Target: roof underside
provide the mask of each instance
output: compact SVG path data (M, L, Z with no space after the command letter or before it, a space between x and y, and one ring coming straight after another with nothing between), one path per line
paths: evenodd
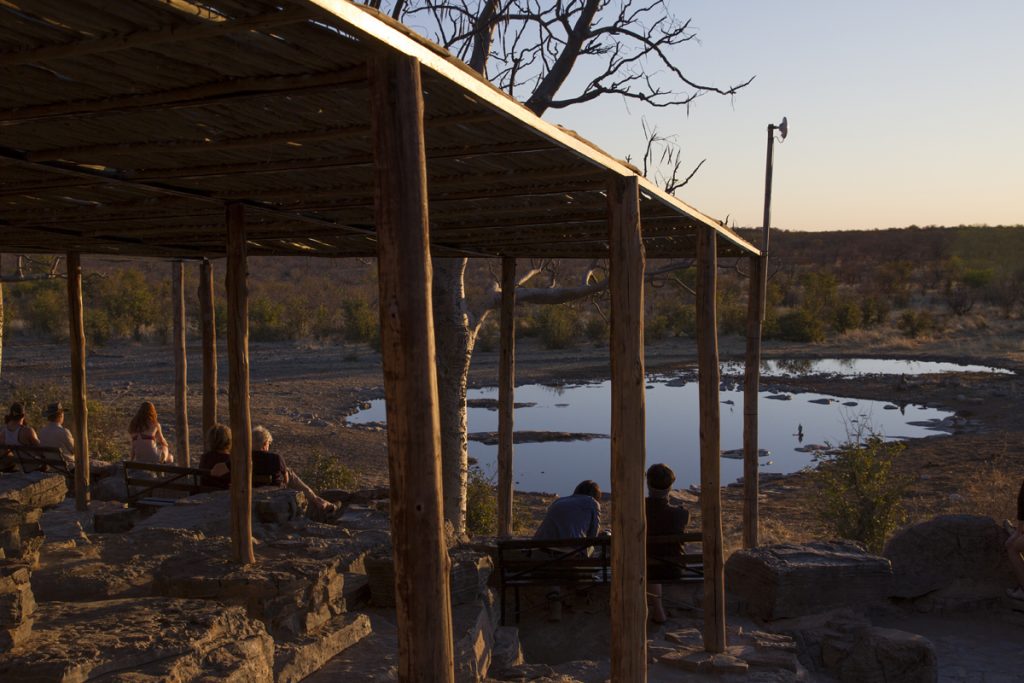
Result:
M533 116L438 49L395 24L341 0L206 0L8 0L0 4L0 240L0 252L44 252L76 250L86 253L191 257L224 255L224 202L245 202L250 254L375 256L373 156L367 63L376 50L393 49L422 58L432 253L437 255L601 258L607 255L606 185L609 174L629 174L632 170L583 141ZM749 244L708 218L642 180L642 224L649 257L693 256L698 227L709 225L721 233L719 254L730 257L757 252Z

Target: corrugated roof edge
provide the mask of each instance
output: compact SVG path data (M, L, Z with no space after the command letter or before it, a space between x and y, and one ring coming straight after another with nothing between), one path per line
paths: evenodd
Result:
M548 122L537 116L522 104L499 89L446 50L384 14L367 6L354 4L348 0L304 0L325 13L324 21L339 20L345 25L337 28L359 34L419 60L422 66L458 85L501 113L527 124L552 142L577 154L582 158L623 176L640 175L640 188L661 203L714 229L720 236L751 255L760 255L760 250L717 221L664 191L645 177L634 167L614 158L590 142L560 126Z

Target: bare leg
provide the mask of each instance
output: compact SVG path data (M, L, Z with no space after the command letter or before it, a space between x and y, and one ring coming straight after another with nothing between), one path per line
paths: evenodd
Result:
M1015 575L1020 586L1024 588L1024 558L1021 553L1024 553L1024 535L1019 532L1015 536L1010 538L1007 544L1008 555L1011 567Z
M302 480L295 471L289 468L288 471L288 480L287 487L301 492L305 495L310 505L321 512L334 508L332 504L317 495L315 491Z
M653 622L660 624L665 622L667 618L662 601L663 588L661 584L655 584L649 583L647 587L647 599L650 616Z

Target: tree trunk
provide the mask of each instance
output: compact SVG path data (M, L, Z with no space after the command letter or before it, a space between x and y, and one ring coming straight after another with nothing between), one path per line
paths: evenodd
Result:
M466 512L466 488L468 469L466 392L469 367L475 339L465 302L463 276L467 263L466 259L437 258L433 260L433 305L441 436L442 482L445 521L450 522L457 533L465 532Z

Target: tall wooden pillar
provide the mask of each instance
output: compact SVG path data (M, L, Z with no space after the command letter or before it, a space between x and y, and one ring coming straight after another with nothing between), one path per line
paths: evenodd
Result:
M716 233L710 228L700 228L698 232L697 255L698 272L697 283L697 303L701 484L701 502L704 575L704 650L715 653L724 651L726 644L724 577L724 565L720 479L720 421L719 388L720 376L717 331L716 297L717 273Z
M758 408L762 326L763 314L762 278L763 258L753 255L749 259L749 284L743 408L744 412L743 434L744 456L743 547L752 548L758 546L759 511L758 507L759 485L759 469Z
M76 509L80 511L88 510L91 496L90 485L90 466L88 432L88 414L86 380L86 345L82 293L82 274L80 254L76 252L67 252L67 281L71 367L71 392L76 444L75 453L75 489Z
M212 264L207 258L201 262L198 293L202 342L202 432L205 445L210 428L217 423L217 408L218 390L215 307L214 296L214 280Z
M645 391L643 323L645 258L640 222L638 177L613 176L608 182L611 318L611 485L613 497L612 524L611 643L611 679L617 682L646 681L646 529L644 487L645 449Z
M187 376L185 291L184 282L184 261L178 260L172 263L173 338L175 371L175 415L176 437L176 465L187 468L190 462L187 408Z
M378 242L378 269L382 358L386 400L391 522L394 552L400 681L454 681L449 565L443 525L441 477L440 429L431 298L432 275L428 228L428 201L425 160L422 91L419 62L413 58L391 54L374 57L370 70L376 180L375 207Z
M502 291L500 319L499 409L498 422L498 482L497 503L498 537L507 538L513 534L513 504L514 410L515 362L515 326L516 262L515 258L505 257L502 261L501 287Z
M249 384L247 266L244 205L237 203L228 204L226 212L227 242L226 290L227 294L229 379L229 408L232 439L230 490L231 494L231 543L233 560L245 565L255 561L252 539L251 488L251 426Z

